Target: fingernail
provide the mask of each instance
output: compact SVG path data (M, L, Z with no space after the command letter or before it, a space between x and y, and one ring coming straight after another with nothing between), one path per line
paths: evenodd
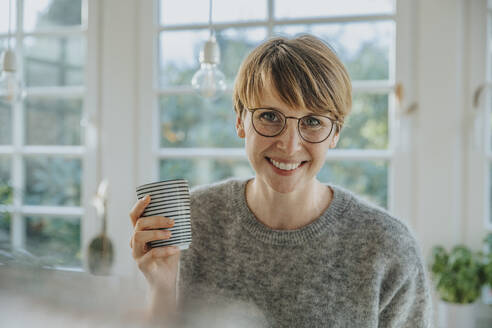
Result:
M146 195L144 199L144 201L147 201L145 202L149 201L150 197L150 195Z

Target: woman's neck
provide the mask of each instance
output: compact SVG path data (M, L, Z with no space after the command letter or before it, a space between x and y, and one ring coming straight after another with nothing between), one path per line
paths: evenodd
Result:
M314 180L303 188L290 193L281 193L277 192L265 184L260 183L256 178L248 181L246 187L246 200L249 208L260 222L270 228L276 230L295 230L307 225L319 218L322 214L330 205L333 195L332 189L318 181Z

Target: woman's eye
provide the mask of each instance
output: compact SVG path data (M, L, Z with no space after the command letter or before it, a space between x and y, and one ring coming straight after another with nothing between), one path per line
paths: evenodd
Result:
M274 121L278 120L278 115L274 112L265 112L261 114L260 118L271 122L276 122Z
M321 125L321 121L314 117L305 117L302 121L303 124L308 127L317 127Z

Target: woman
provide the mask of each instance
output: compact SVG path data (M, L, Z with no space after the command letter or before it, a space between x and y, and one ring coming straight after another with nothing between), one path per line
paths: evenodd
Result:
M180 251L172 247L148 249L144 245L151 240L170 238L167 232L153 229L172 227L169 219L156 217L139 219L147 203L143 201L137 202L130 214L135 230L131 243L134 257L152 289L152 315L165 317L186 309L195 299L220 308L227 304L245 305L239 310L261 321L254 321L269 326L290 327L429 327L431 302L427 277L419 248L414 237L404 224L381 209L365 202L338 186L320 183L316 177L324 162L327 151L336 146L342 126L351 108L351 85L346 69L331 49L316 37L305 35L292 39L274 38L254 49L244 61L237 77L233 96L238 137L245 139L247 157L256 174L252 179L232 179L194 189L191 196L193 241L189 250L183 251L179 273Z

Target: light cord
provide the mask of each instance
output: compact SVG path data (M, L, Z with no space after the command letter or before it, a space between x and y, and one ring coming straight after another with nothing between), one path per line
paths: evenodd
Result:
M209 3L209 24L210 36L211 38L214 34L214 32L212 28L212 18L213 4L213 0L210 0Z
M8 36L8 50L10 50L11 42L11 10L12 4L11 6L12 0L9 0L9 19Z

